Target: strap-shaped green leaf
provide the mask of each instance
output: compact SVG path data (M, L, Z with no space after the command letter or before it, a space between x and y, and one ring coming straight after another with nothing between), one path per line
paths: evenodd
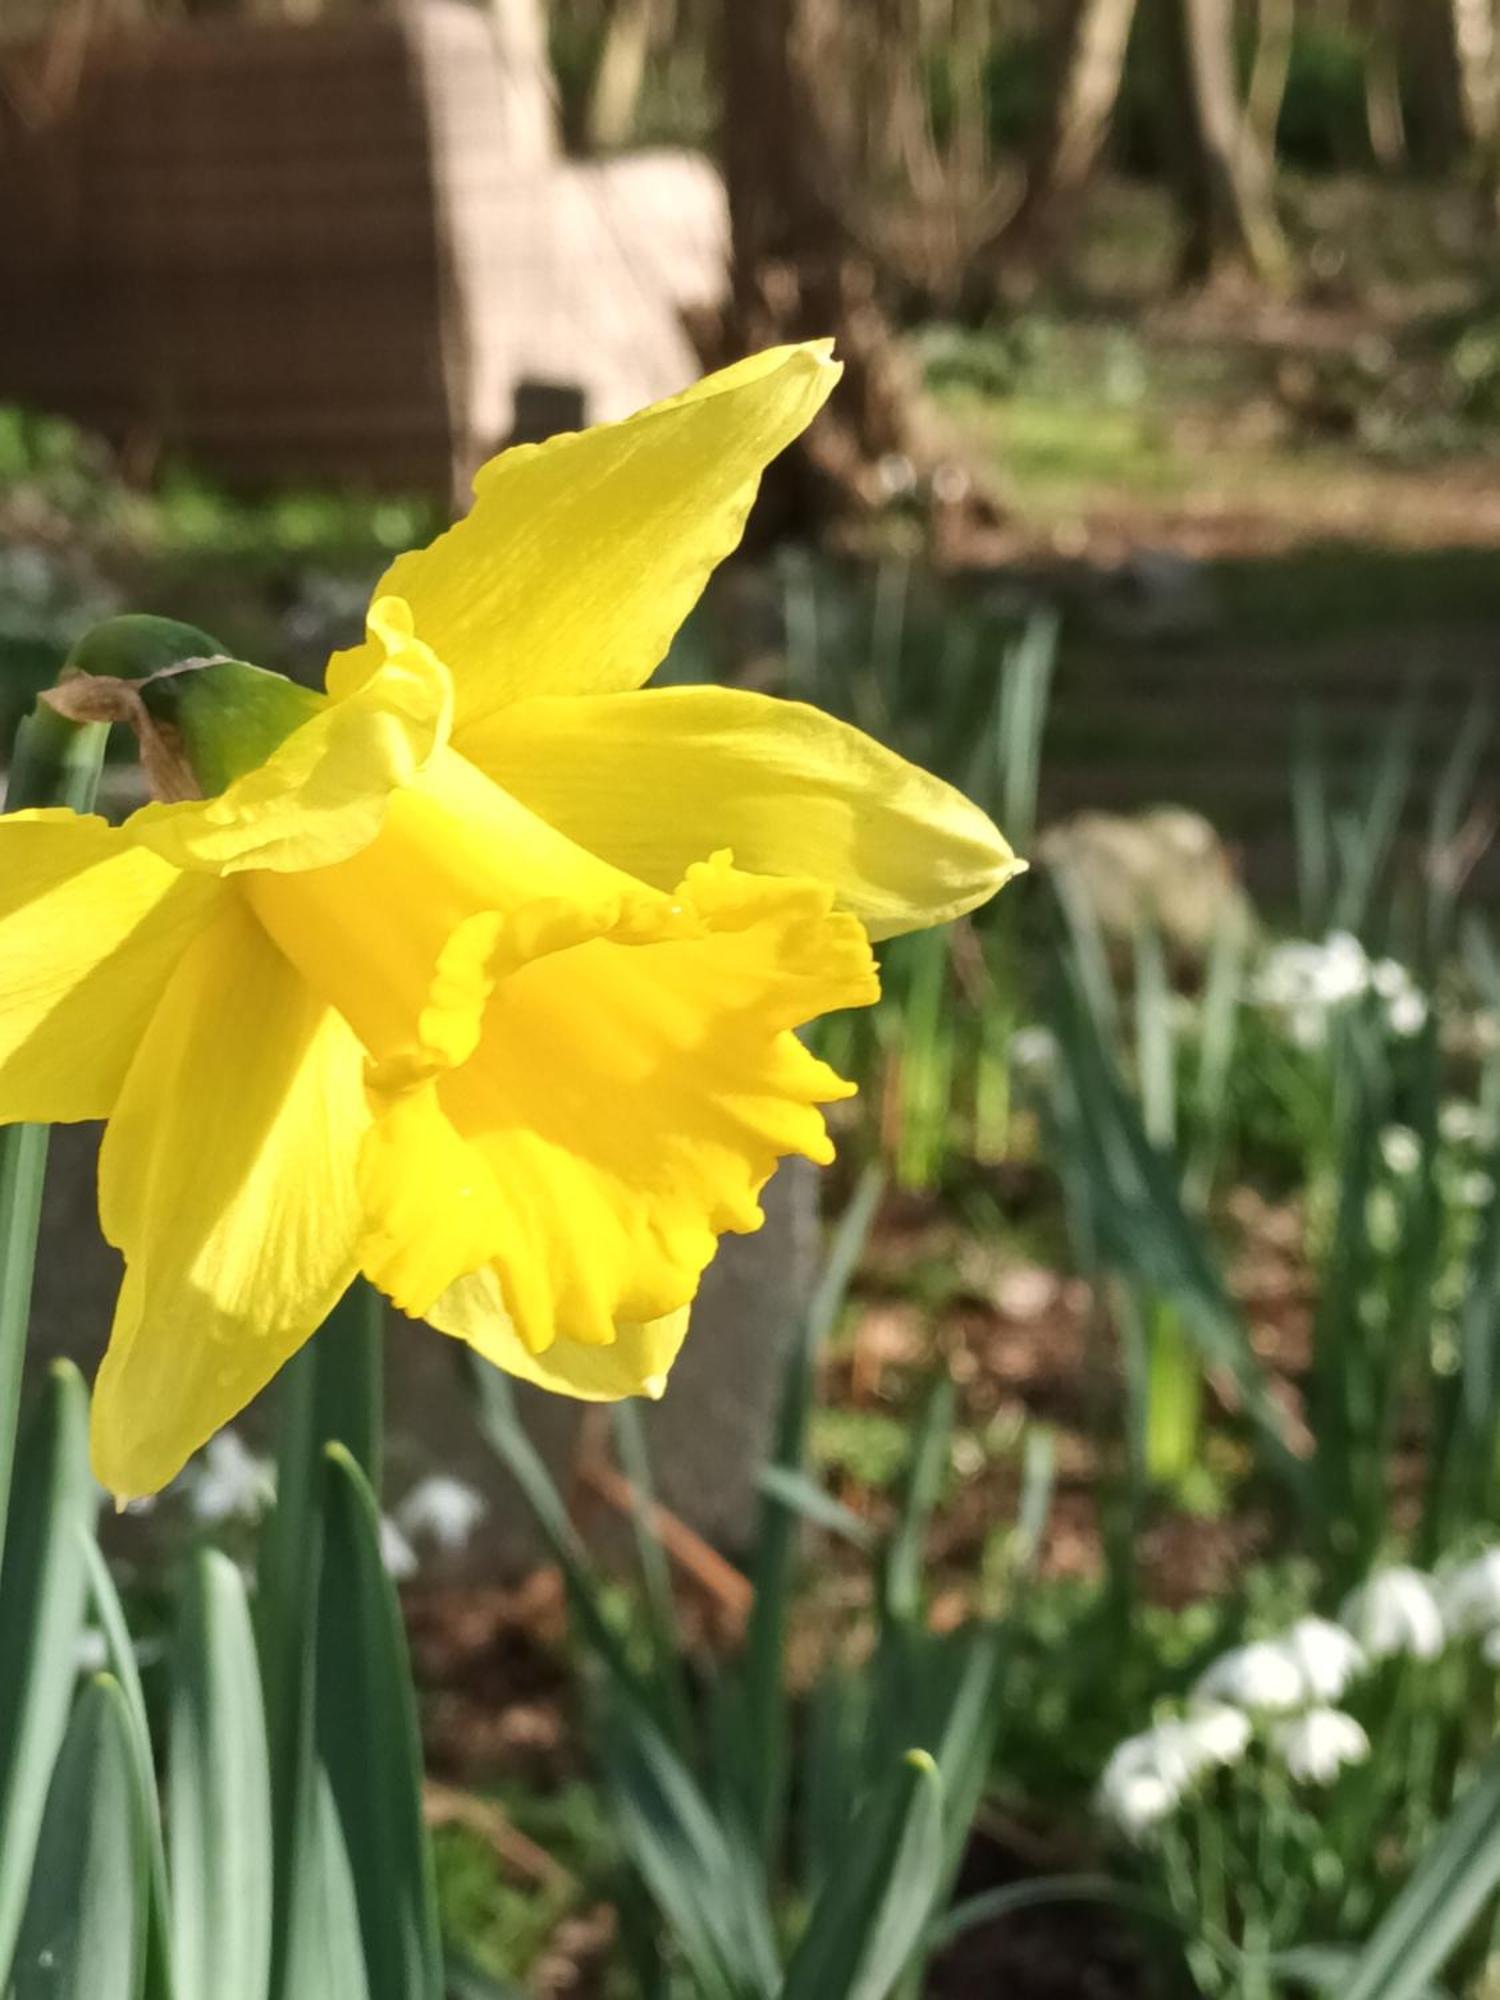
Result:
M326 1773L317 1769L308 1773L304 1826L298 1842L298 1887L289 1912L289 1935L285 1942L285 1992L322 2000L371 2000L371 1987L366 1975L359 1906L338 1812Z
M736 1814L716 1815L698 1783L647 1712L627 1700L618 1705L603 1742L614 1815L626 1852L666 1920L690 1970L693 1991L707 2000L764 2000L778 1988L777 1955L760 1859L740 1833Z
M109 1671L120 1685L130 1722L140 1790L147 1807L147 1840L150 1881L144 2000L175 2000L177 1990L171 1960L170 1921L165 1849L151 1735L139 1668L125 1613L105 1558L91 1532L82 1537L92 1611L104 1638Z
M379 1476L382 1301L363 1281L355 1281L317 1334L283 1371L277 1460L277 1501L266 1521L259 1554L256 1616L271 1777L274 1864L272 2000L298 2000L317 1988L295 1974L287 1956L304 1926L311 1863L303 1850L315 1837L317 1815L314 1735L317 1592L321 1565L323 1446L336 1439L348 1446L372 1483Z
M233 1562L207 1548L194 1559L183 1591L173 1654L167 1773L173 1960L183 1995L214 1995L216 2000L265 2000L270 1974L272 1903L271 1811L266 1731L256 1651L244 1586Z
M802 1524L800 1514L773 1490L763 1488L755 1542L754 1601L747 1635L742 1728L738 1751L746 1817L766 1857L776 1852L783 1824L787 1774L789 1717L784 1673L786 1636L797 1573ZM784 1361L775 1436L769 1463L786 1474L805 1474L818 1358L840 1315L884 1188L882 1175L868 1169L836 1228L819 1282Z
M14 2000L139 2000L144 1973L149 1862L146 1834L146 1803L141 1793L129 1709L117 1682L102 1674L91 1683L77 1703L53 1776L13 1970Z
M400 1608L381 1558L379 1513L370 1486L346 1447L329 1445L323 1461L323 1559L318 1601L316 1752L328 1779L347 1855L364 1943L370 2000L442 2000L441 1956L431 1858L422 1817L420 1744Z
M924 1752L910 1751L887 1783L865 1806L852 1831L847 1859L818 1899L788 1971L779 2000L885 2000L903 1974L928 1927L944 1873L943 1789L935 1761Z
M1500 1882L1500 1751L1495 1751L1423 1856L1407 1884L1378 1927L1353 1968L1338 1983L1339 2000L1413 2000L1425 1994Z
M87 1457L87 1397L81 1377L69 1363L56 1364L22 1436L16 1462L13 1505L0 1568L0 1972L10 1966L53 1769L69 1721L86 1590L84 1539L91 1533L94 1498Z

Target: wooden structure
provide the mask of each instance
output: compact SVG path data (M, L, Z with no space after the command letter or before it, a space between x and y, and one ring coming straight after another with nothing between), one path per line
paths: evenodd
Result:
M680 311L715 296L725 267L723 197L706 163L680 156L578 169L560 159L545 49L530 5L488 12L451 0L424 0L398 10L301 25L231 20L49 39L0 52L0 397L67 412L129 449L180 448L243 482L295 479L448 491L513 430L517 384L556 389L589 420L616 415L684 385L697 370Z

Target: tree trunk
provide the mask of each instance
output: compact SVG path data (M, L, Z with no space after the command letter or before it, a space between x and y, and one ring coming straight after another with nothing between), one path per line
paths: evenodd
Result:
M1359 17L1365 40L1364 72L1366 121L1371 151L1378 165L1390 172L1405 167L1409 159L1400 62L1400 23L1396 0L1363 0Z
M631 139L657 22L658 0L613 0L607 12L602 45L589 96L584 127L590 149L607 151L620 148Z
M1492 228L1497 220L1497 201L1500 197L1500 47L1493 0L1450 0L1453 48L1471 165L1480 194L1482 220Z
M1258 0L1256 15L1256 50L1246 93L1245 140L1262 159L1275 163L1279 123L1293 56L1296 26L1296 0Z
M1119 94L1137 0L1071 0L1058 36L1053 81L1045 124L1028 170L1023 196L1011 218L982 256L1001 292L1012 297L1030 291L1057 251L1100 156Z
M1176 187L1185 225L1179 272L1184 282L1203 284L1231 277L1279 286L1288 278L1288 252L1274 211L1271 159L1259 144L1240 102L1235 73L1233 0L1162 0L1167 40L1167 137L1174 150Z
M1395 12L1399 70L1411 112L1407 137L1413 158L1429 170L1451 170L1463 157L1466 145L1465 124L1451 9L1445 0L1389 0Z
M853 202L818 115L819 97L839 89L838 77L811 73L807 51L829 46L816 17L829 0L721 0L722 153L731 222L732 280L726 348L744 354L782 342L833 335L846 373L831 407L769 473L758 524L762 533L808 531L835 513L872 505L881 497L880 461L891 455L912 456L908 390L876 292L875 273L851 220Z

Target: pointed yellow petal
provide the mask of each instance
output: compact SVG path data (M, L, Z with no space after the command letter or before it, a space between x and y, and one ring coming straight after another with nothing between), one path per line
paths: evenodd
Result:
M647 943L600 937L534 959L498 981L485 1014L481 1043L468 1062L436 1078L436 1098L452 1134L431 1142L431 1158L455 1161L463 1141L474 1160L462 1173L495 1223L491 1257L509 1326L529 1355L566 1374L555 1348L613 1346L621 1323L653 1322L688 1305L723 1230L751 1231L761 1223L758 1196L780 1157L797 1153L824 1163L833 1155L818 1105L849 1094L850 1087L803 1047L793 1030L822 1011L869 1002L877 993L868 945L855 919L830 914L828 892L806 883L770 883L736 875L722 859L691 870L679 894L700 932ZM398 1302L414 1312L432 1310L442 1271L427 1240L398 1267L410 1282ZM451 1245L472 1259L478 1239ZM473 1274L454 1262L448 1282Z
M451 715L451 685L446 671L429 649L411 636L411 613L397 600L385 598L372 607L369 623L375 671L349 699L331 703L285 739L267 760L208 800L149 805L131 816L125 827L133 839L182 869L227 875L242 870L294 871L328 866L357 851L376 836L392 793L413 779L447 738Z
M468 732L468 754L505 789L582 846L647 882L670 888L694 859L723 846L747 872L823 880L877 938L953 919L990 898L1021 866L988 816L950 786L885 749L867 735L806 705L737 690L687 685L585 698L533 698Z
M618 1323L613 1341L606 1345L583 1345L561 1339L541 1354L533 1354L518 1335L504 1306L501 1278L492 1266L456 1282L433 1306L426 1317L438 1330L464 1341L494 1366L549 1391L589 1401L614 1401L633 1396L659 1397L688 1328L689 1314L687 1307L649 1323Z
M368 1121L359 1044L343 1022L311 995L236 895L226 894L212 924L190 946L164 990L108 1125L100 1166L100 1214L107 1237L126 1254L125 1278L93 1405L93 1457L99 1481L120 1497L153 1492L172 1477L188 1456L253 1397L318 1326L353 1277L361 1219L356 1183L357 1154Z
M0 817L0 1122L81 1120L107 1117L166 981L219 891L211 880L187 878L98 818L50 810Z
M447 662L455 677L455 743L463 750L463 730L524 695L613 691L637 687L653 672L712 570L737 545L763 469L812 420L839 376L825 342L774 350L704 380L686 394L621 422L506 451L479 472L472 512L428 548L400 556L378 587L410 603L419 635ZM335 657L327 685L336 696L359 684L376 662L369 644Z

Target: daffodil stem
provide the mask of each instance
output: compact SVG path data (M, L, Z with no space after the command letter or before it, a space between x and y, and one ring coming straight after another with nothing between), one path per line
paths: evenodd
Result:
M4 1537L32 1296L49 1134L44 1126L12 1126L0 1131L0 1544ZM85 812L92 806L102 765L106 729L71 725L40 704L17 730L5 799L6 811L62 806Z

